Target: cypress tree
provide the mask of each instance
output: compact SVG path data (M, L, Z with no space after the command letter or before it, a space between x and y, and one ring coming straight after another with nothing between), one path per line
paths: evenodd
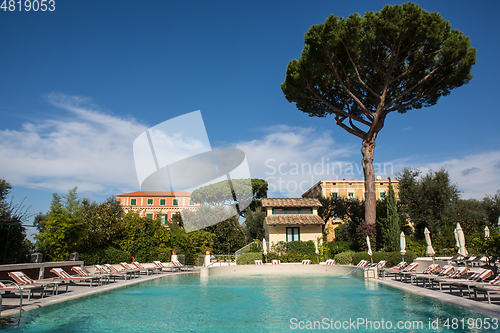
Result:
M392 186L391 180L389 177L389 183L387 201L387 216L388 222L387 220L388 232L388 246L390 251L399 251L399 239L401 230L399 224L399 216L397 212L397 205L394 190Z

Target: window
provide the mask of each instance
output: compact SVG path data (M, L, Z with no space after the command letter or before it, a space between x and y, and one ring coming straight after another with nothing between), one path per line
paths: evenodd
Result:
M173 204L174 206L178 205L178 199L173 199Z
M146 217L148 217L152 219L153 219L153 214L146 214Z
M284 208L273 208L273 214L284 214L285 212Z
M308 207L310 208L303 207L299 209L299 213L302 214L312 214L312 208Z
M352 183L348 183L349 186L352 186Z
M195 203L191 198L189 201L189 205L195 205Z
M161 222L164 226L168 220L168 214L163 214L161 217Z
M332 197L336 198L337 196L338 198L338 194L339 193L336 192L332 193Z
M385 192L381 192L380 194L380 198L385 198Z
M166 199L160 199L160 205L165 205L166 203Z
M132 199L131 198L130 203L131 206L135 206L136 204L137 199Z
M348 197L353 198L354 197L354 193L353 192L349 192L348 195Z
M297 214L299 213L299 209L297 208L287 208L286 210L286 214Z
M153 205L153 199L147 199L147 205Z
M300 228L298 227L287 227L286 230L286 241L288 242L295 241L299 241L300 239Z

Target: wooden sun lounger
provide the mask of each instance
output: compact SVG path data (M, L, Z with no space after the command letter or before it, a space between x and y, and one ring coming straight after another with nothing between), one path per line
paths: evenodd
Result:
M163 271L163 269L167 269L171 272L178 271L180 271L180 268L176 266L172 265L168 265L163 263L159 261L153 261L153 262L157 268L161 271Z
M66 286L66 293L68 289L68 283L64 283L63 281L39 281L41 280L36 281L29 278L26 274L21 271L14 271L7 274L11 277L14 281L20 285L25 285L23 286L32 285L39 285L44 286L46 292L47 288L52 288L52 294L57 296L59 286Z
M109 274L105 274L93 275L86 271L86 270L79 266L74 266L70 269L73 271L79 275L79 276L84 277L91 278L95 278L100 279L100 283L102 286L103 281L106 280L107 280L108 285L110 281L110 276Z
M142 272L144 271L147 272L147 275L153 274L156 272L154 271L159 272L159 269L155 267L149 267L147 268L138 262L135 261L131 263Z
M70 275L65 271L61 268L52 268L50 271L57 275L62 281L66 281L75 283L75 281L85 282L89 282L91 288L92 287L95 281L96 285L101 285L101 279L98 277L90 277L72 276Z
M481 286L478 286L474 287L474 297L476 301L477 299L477 295L480 294L484 294L484 297L488 299L488 304L491 304L491 295L496 295L500 294L500 286L494 286L485 285Z
M125 281L127 277L127 273L112 273L109 271L104 267L96 264L94 266L100 274L98 274L99 277L102 273L102 275L106 275L113 279L113 282L115 282L117 277L118 278L125 279Z
M467 292L470 298L472 292L471 288L480 287L484 285L483 281L492 276L494 272L488 269L479 269L469 280L465 281L458 281L449 285L450 294L452 292L453 288L458 289L461 297L462 297L465 291Z
M431 289L435 289L434 288L435 285L439 286L439 290L443 290L442 289L443 286L455 281L464 275L467 274L468 270L464 267L459 267L454 269L448 276L440 277L441 276L430 278L429 280ZM465 281L467 280L465 279L461 279Z
M121 270L119 271L113 266L109 264L105 264L104 266L110 273L117 274L125 274L125 279L127 279L129 277L139 277L140 275L138 271Z
M31 297L35 291L39 291L40 293L40 297L43 298L45 293L45 287L41 285L20 285L16 286L12 281L12 286L7 283L0 282L0 290L3 290L9 292L15 292L20 290L21 294L20 296L22 299L24 291L28 291L28 301L30 301Z
M131 266L128 263L122 262L120 264L124 269L126 271L134 272L134 273L139 275L137 276L140 276L141 270L139 269L137 269ZM146 272L147 274L147 271Z
M392 275L394 276L404 268L407 264L404 260L397 265L391 268L383 268L381 271L383 278L388 277L389 277Z
M179 267L181 271L185 271L194 270L194 266L187 265L183 265L177 260L173 260L171 261L174 266Z
M412 285L414 281L416 286L418 286L419 281L422 281L423 285L424 289L428 283L430 284L432 279L439 278L443 278L447 276L453 272L455 268L451 265L446 265L436 274L428 274L416 275L412 276Z
M406 282L408 277L409 277L414 273L413 270L415 270L418 266L419 264L415 262L413 262L405 268L395 274L395 280L398 280L398 276L399 277L399 281Z

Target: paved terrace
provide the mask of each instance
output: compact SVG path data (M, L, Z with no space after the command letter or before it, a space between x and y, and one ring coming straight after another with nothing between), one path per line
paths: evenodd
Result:
M22 307L22 313L34 309L94 294L96 294L123 287L163 277L168 275L199 274L199 268L195 267L193 271L171 272L164 271L150 275L141 274L139 278L133 278L126 280L118 279L114 282L106 283L101 286L96 286L90 287L88 282L77 283L69 285L68 292L65 292L66 286L60 286L58 295L52 295L52 288L49 288L45 296L42 299L39 292L35 292L32 296L30 301L28 301L27 292L24 292ZM19 315L19 292L7 294L2 290L2 309L0 317L16 316ZM93 267L85 267L92 273L94 272ZM145 264L144 267L154 267L150 265ZM48 279L45 281L49 282L52 280Z

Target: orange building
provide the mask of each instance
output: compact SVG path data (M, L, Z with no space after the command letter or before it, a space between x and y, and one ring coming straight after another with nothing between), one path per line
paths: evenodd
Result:
M150 192L138 191L129 193L117 195L116 197L119 201L125 212L136 211L141 217L149 217L154 219L159 215L161 216L163 224L170 220L174 214L182 211L183 210L194 210L198 205L193 202L190 198L190 193L186 192Z

